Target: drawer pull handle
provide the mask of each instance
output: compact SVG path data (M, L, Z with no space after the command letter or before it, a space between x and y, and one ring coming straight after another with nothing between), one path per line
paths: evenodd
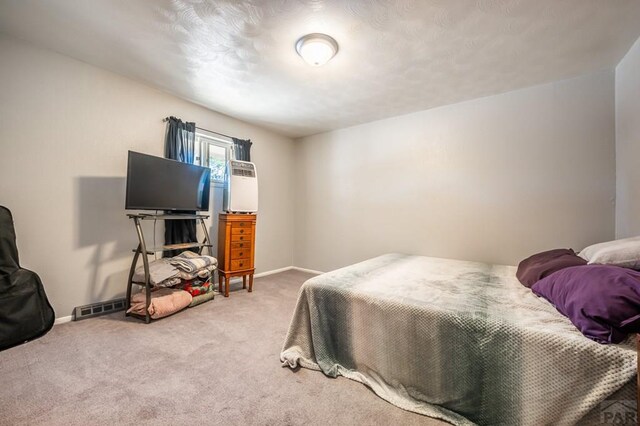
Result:
M245 238L242 236L241 235L240 240L243 240Z
M244 231L243 229L241 230L240 231L241 234L245 232Z
M243 254L243 252L241 252L240 251L239 256L242 256Z
M240 221L239 226L243 227L241 226L244 226L244 224L245 223L241 222Z
M241 263L238 265L242 267L243 265L243 263Z
M241 243L240 242L239 247L243 247L244 245L245 244Z

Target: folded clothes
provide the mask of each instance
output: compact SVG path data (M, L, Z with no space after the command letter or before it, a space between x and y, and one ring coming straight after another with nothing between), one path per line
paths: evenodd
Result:
M211 266L217 266L217 259L211 256L202 255L189 251L185 251L174 257L169 259L170 263L181 270L188 273L195 273L198 271Z
M181 276L175 276L177 277L170 278L163 281L154 285L153 284L152 290L156 290L159 288L168 287L172 287L182 283L183 279L179 277Z
M152 290L156 290L159 288L169 287L173 287L183 283L183 281L189 281L196 280L205 281L209 279L211 275L212 270L217 268L213 265L209 266L200 270L195 273L190 273L179 271L177 276L172 277L158 283L151 282ZM144 274L139 281L144 282Z
M192 280L190 281L186 281L182 287L183 290L186 291L195 297L196 296L208 293L213 291L213 286L210 281Z
M212 290L211 292L203 294L198 295L193 297L192 301L189 306L190 308L214 299L215 294Z
M198 278L203 279L207 279L216 268L216 265L210 265L191 273L183 271L179 271L178 275L181 279L186 280L192 280Z
M157 319L170 315L190 305L193 298L188 292L179 289L163 288L152 293L148 311L152 319ZM131 305L127 312L145 316L146 296L145 292L140 292L133 295L131 301Z
M180 271L169 262L172 259L158 259L149 263L150 285L156 286L164 281L179 276ZM145 279L144 264L135 269L133 280L135 282L144 283Z

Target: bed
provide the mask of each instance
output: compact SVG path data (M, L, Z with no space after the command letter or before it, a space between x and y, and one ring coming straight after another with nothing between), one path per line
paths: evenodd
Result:
M400 254L388 254L309 279L302 287L281 355L283 365L318 370L331 377L342 376L366 384L380 397L401 408L457 424L526 425L599 423L601 409L611 400L629 400L635 403L637 360L634 336L617 345L602 345L587 339L547 301L539 298L516 280L514 267Z

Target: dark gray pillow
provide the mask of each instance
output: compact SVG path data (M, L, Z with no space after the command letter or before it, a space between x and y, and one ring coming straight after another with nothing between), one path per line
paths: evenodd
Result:
M556 249L535 254L520 262L516 275L518 279L525 287L530 288L541 279L546 277L555 272L568 267L586 265L587 261L579 256L571 249Z

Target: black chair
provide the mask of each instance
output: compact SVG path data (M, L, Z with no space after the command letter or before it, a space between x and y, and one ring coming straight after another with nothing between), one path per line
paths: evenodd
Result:
M55 319L55 314L47 298L41 281L38 275L31 271L20 268L15 231L11 212L6 208L0 205L0 351L45 335L52 327Z

